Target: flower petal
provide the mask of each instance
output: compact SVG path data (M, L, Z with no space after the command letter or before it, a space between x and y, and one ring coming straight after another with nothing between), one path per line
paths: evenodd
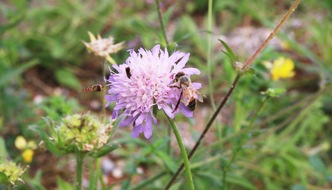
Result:
M140 133L144 130L143 129L142 125L137 125L139 126L134 126L134 127L131 134L132 137L135 138L139 137Z
M153 131L152 126L152 117L150 116L149 115L146 119L146 121L143 129L145 138L148 139L152 136L152 129Z
M183 114L187 117L193 117L193 111L189 110L189 108L183 104L181 103L180 102L179 108Z

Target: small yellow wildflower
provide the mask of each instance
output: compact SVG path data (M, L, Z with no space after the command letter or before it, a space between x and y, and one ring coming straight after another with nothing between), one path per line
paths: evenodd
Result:
M24 160L26 163L30 163L32 160L34 153L35 152L31 149L26 149L22 154L22 156Z
M282 78L290 78L294 76L295 75L294 68L294 63L292 60L292 59L281 57L280 57L274 61L272 67L270 71L272 76L272 79L276 81Z
M25 138L22 136L18 136L15 140L15 144L16 148L18 148L22 153L21 155L24 160L26 163L30 163L32 160L34 154L33 150L37 148L36 143L33 141L31 141L27 142Z
M97 39L91 32L88 32L89 37L91 42L89 43L83 41L84 44L91 53L92 51L95 55L106 58L110 63L115 64L115 61L111 58L110 54L116 53L117 52L123 48L124 42L119 42L121 43L114 44L114 38L110 36L111 37L105 38L101 38L101 36L99 35L97 35Z
M27 146L27 142L26 139L22 136L17 136L15 140L15 144L16 148L20 149L18 150L22 150Z

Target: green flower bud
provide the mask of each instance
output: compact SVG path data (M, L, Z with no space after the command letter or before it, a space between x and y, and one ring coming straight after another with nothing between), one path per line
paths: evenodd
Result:
M100 148L108 142L111 134L112 124L104 125L98 120L88 113L86 114L78 114L67 116L59 126L55 127L55 135L53 138L59 148L68 152L74 152L73 147L78 150L88 152L94 150L96 150Z
M8 182L13 185L15 185L19 180L19 182L23 182L23 179L22 181L21 177L27 168L23 169L22 167L16 165L14 162L4 161L5 162L0 162L0 173L4 174L7 178Z

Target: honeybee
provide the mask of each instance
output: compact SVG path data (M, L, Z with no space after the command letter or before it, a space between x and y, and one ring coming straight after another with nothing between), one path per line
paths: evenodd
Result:
M196 106L197 100L201 102L203 102L203 96L196 90L191 82L190 78L183 72L178 72L175 76L172 84L171 84L168 86L172 88L174 87L180 89L182 89L179 99L173 111L173 113L176 111L181 101L185 106L187 106L189 110L194 111Z
M100 84L96 84L91 86L90 86L82 89L83 92L98 92L103 90L104 88L104 86Z

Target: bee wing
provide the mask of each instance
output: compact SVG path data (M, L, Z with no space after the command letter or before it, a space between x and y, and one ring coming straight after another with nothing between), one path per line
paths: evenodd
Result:
M184 89L183 92L182 98L181 99L185 106L188 106L190 102L191 101L193 96L192 91L190 91L189 87L188 89Z
M203 95L196 91L195 94L195 99L196 99L201 102L203 102Z

